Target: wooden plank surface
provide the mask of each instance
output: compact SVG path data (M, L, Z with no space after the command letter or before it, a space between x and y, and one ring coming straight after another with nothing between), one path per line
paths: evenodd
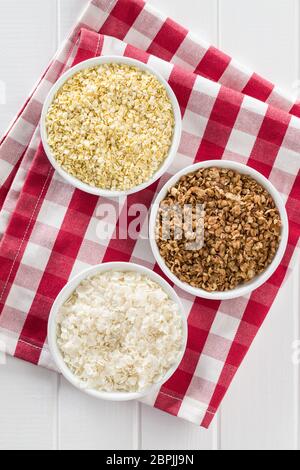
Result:
M135 433L135 403L113 403L100 401L87 396L76 390L63 379L61 379L60 383L58 405L59 414L58 433L58 447L63 450L72 450L81 449L85 450L102 449L132 449L136 438Z
M19 449L24 450L55 449L57 445L56 433L57 425L57 374L28 364L13 358L7 357L7 363L0 366L0 449L11 450Z
M6 93L5 104L0 104L0 133L4 132L19 109L48 64L49 60L55 52L57 45L57 5L55 0L0 0L0 82L5 83Z
M298 391L294 389L294 366L291 359L293 341L295 336L295 318L299 313L299 305L293 292L297 292L297 275L294 275L280 293L264 326L261 330L222 407L221 422L221 444L223 448L249 448L293 448L295 444L295 428L294 421L296 414L294 394ZM292 87L297 79L298 29L297 2L293 0L278 0L271 2L267 0L220 0L220 47L253 69L276 82L288 92L292 92Z

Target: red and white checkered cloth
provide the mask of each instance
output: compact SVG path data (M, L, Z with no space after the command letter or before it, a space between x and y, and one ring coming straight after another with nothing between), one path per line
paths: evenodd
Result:
M41 366L54 367L46 343L47 319L54 299L69 278L90 265L110 261L131 261L143 264L158 271L147 240L98 240L97 235L97 208L106 201L75 190L64 182L52 169L41 147L38 126L43 100L52 85L66 68L87 58L108 54L125 55L150 63L167 79L178 97L183 116L183 136L173 173L195 161L224 158L246 163L260 171L277 187L286 202L291 228L288 249L280 267L267 284L248 297L222 302L196 299L179 291L185 306L189 324L188 349L178 371L159 392L145 400L150 405L205 427L209 426L235 374L265 318L291 266L295 262L300 231L299 203L300 199L300 119L300 107L287 99L272 85L258 76L247 71L217 49L199 43L188 31L171 20L163 18L140 0L93 0L89 6L80 23L48 69L0 145L0 339L6 343L8 353ZM169 175L144 192L129 197L128 204L141 203L150 206L155 195ZM127 209L124 202L120 217ZM113 233L119 227L111 226Z

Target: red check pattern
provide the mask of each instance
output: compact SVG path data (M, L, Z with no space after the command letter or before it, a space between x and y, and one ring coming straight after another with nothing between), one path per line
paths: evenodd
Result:
M141 0L93 0L69 39L52 62L10 129L0 143L0 339L4 341L10 354L38 365L54 368L46 342L47 320L54 299L68 279L86 267L106 261L131 261L145 265L158 272L147 239L124 240L120 232L121 220L133 204L143 204L150 208L156 193L169 176L164 176L159 183L117 205L119 220L110 222L111 236L106 242L97 237L101 210L108 201L85 194L67 185L51 168L40 143L38 126L42 104L49 89L66 68L87 58L107 54L123 55L139 59L157 68L169 82L178 98L183 116L183 134L177 159L171 171L173 173L193 162L207 159L224 158L243 162L259 170L273 182L286 202L291 229L288 248L281 266L268 282L249 297L223 302L203 300L178 291L185 305L189 326L189 336L186 354L177 372L161 390L144 401L150 405L200 425L208 427L259 329L263 323L283 282L296 259L300 230L299 202L300 198L300 174L299 170L300 134L300 107L280 93L273 85L244 68L217 49L197 42L189 32L169 19L165 20Z

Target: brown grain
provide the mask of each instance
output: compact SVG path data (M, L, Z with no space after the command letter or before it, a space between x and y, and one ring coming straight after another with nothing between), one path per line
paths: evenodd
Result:
M160 207L157 228L157 241L160 253L169 269L182 281L194 287L203 289L210 292L231 290L242 284L251 280L266 270L273 260L280 243L282 226L280 215L270 194L253 178L228 169L218 168L199 169L196 173L182 177L175 187L171 188ZM172 218L170 230L171 238L166 240L163 232L162 213L167 207L171 208L178 205L182 208L187 204L192 205L194 212L193 228L195 229L197 222L195 215L197 205L203 205L204 213L204 247L196 251L186 250L187 242L192 239L191 234L187 234L183 226L182 236L179 240L174 236L176 225L178 234L178 219Z

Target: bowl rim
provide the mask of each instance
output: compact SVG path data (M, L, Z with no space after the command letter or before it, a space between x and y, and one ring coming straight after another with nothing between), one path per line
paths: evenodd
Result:
M92 195L100 196L108 198L119 198L134 194L147 188L161 178L168 170L174 161L180 144L182 132L182 116L179 104L176 95L167 81L157 70L151 66L138 60L123 56L104 55L104 56L92 58L79 63L68 70L57 80L50 90L44 103L41 114L40 129L42 143L47 157L53 167L62 178L74 187ZM153 74L164 86L172 103L175 121L174 133L171 146L168 155L159 168L151 178L145 182L129 190L125 191L110 190L94 187L81 181L64 170L57 162L48 143L48 138L46 126L46 119L49 108L56 94L66 81L81 70L110 63L115 63L131 65Z
M184 291L196 297L212 300L229 300L248 295L260 287L269 280L279 266L285 253L288 244L289 232L289 223L287 213L284 202L280 194L273 184L263 175L256 170L242 163L226 160L206 160L187 167L177 173L164 185L155 199L151 212L149 226L149 237L152 251L157 263L165 275L178 287ZM182 176L187 175L196 171L201 168L208 168L210 167L229 168L252 177L266 189L272 197L279 211L282 223L282 232L280 244L276 254L272 262L263 273L256 277L251 281L232 290L223 292L218 291L211 293L199 288L195 288L185 283L175 276L167 266L160 254L156 241L155 233L155 229L158 209L161 202L167 194L168 190L176 184Z
M145 267L133 263L117 262L99 264L84 270L70 280L57 296L51 309L48 321L48 345L56 366L68 382L81 391L93 397L109 401L127 401L139 399L149 394L156 392L165 383L169 380L179 367L187 348L188 332L187 319L184 307L178 295L168 282L156 273ZM82 381L72 373L64 361L57 344L56 325L56 320L59 309L61 306L84 279L91 277L99 273L104 273L110 271L137 272L145 275L159 284L167 293L171 299L179 305L180 314L182 319L183 331L183 343L181 351L176 362L158 383L152 385L146 389L140 392L108 392L85 388Z

